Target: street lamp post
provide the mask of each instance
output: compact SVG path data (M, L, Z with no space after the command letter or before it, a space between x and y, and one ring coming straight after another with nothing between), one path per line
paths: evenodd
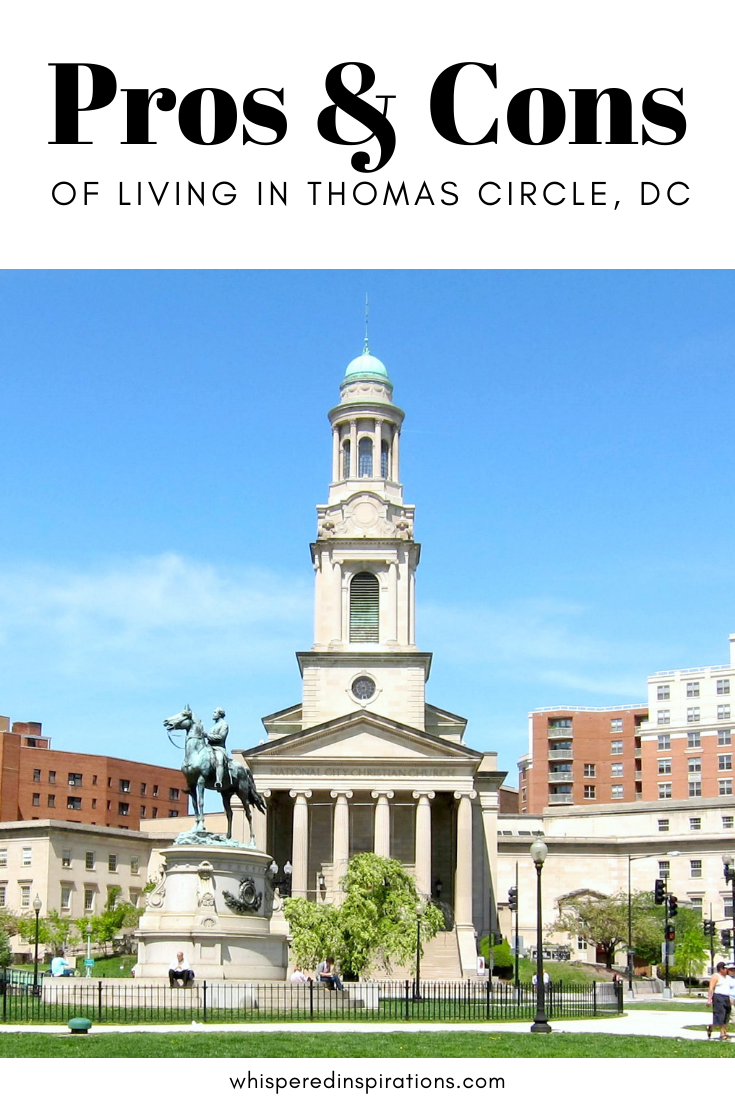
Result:
M92 927L90 922L88 921L85 928L87 943L87 952L86 957L88 962L91 958L91 941ZM91 966L85 962L85 978L91 978Z
M413 1002L421 1001L420 988L420 970L421 948L421 920L425 910L425 904L420 900L416 905L415 909L417 921L416 952L416 969L415 984L413 996Z
M632 855L628 854L627 912L628 943L627 948L627 968L628 990L631 995L633 991L634 957L634 950L632 940L632 899L631 876L631 866L633 861L652 858L658 855L652 854ZM681 855L681 851L668 851L666 856L672 857Z
M32 995L39 996L41 992L38 983L38 956L39 934L39 919L42 901L37 893L33 901L33 907L35 914L35 934L34 957L34 969Z
M729 854L722 857L724 868L724 876L726 883L731 884L732 888L731 902L732 914L732 924L733 932L732 941L733 949L735 949L735 858Z
M542 868L548 854L548 848L545 843L537 840L530 846L530 853L536 869L537 879L537 971L536 994L536 1013L530 1032L550 1033L551 1031L546 1012L545 1003L544 970L543 959L542 895Z

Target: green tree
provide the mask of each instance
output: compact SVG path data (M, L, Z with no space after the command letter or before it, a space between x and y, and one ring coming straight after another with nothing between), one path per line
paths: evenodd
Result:
M8 935L2 927L0 927L0 970L8 968L12 962L13 956Z
M10 937L14 936L18 931L18 920L17 916L5 908L0 908L0 930Z
M551 929L584 938L589 944L598 946L604 953L608 967L612 967L615 955L620 948L627 947L628 937L628 893L621 892L608 896L592 891L585 891L570 894L561 900L559 917ZM663 934L663 908L654 904L652 894L644 891L632 894L630 901L632 921L632 942L637 956L654 961L660 959L660 945Z
M417 892L413 878L408 875L398 861L364 852L352 858L341 884L344 894L343 902L338 907L297 899L288 900L283 908L291 929L295 957L304 967L313 967L328 954L334 957L343 972L365 977L379 963L387 969L416 959L418 927L416 908L421 898ZM421 918L421 947L444 927L444 917L439 909L429 903Z
M91 927L91 940L97 945L101 946L105 954L107 945L111 948L114 940L121 936L122 931L126 929L135 929L144 909L135 907L132 903L120 899L121 889L116 886L109 890L106 905L100 914L76 921L75 926L80 937L86 939L86 928L88 923Z
M39 919L39 944L44 946L51 951L54 956L64 956L68 948L75 944L77 940L72 931L72 922L70 918L59 915L58 910L52 909L47 915ZM35 913L20 916L17 921L17 932L30 944L35 944L35 936L36 920Z
M688 980L702 971L709 957L709 948L702 929L702 920L700 910L687 906L680 906L678 913L674 921L676 937L675 946L674 968Z
M490 938L487 936L480 941L479 950L480 956L484 957L486 961L490 960L491 952L493 957L493 968L506 970L514 967L514 958L510 946L505 939L499 944L490 946Z

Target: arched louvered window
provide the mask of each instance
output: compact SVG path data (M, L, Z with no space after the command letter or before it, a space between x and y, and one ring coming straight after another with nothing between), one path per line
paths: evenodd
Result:
M351 441L348 439L343 442L342 455L343 459L342 466L342 478L347 480L350 476L351 458Z
M386 441L382 441L381 446L381 477L386 480L389 476L389 446Z
M359 442L358 448L359 460L359 477L372 477L373 473L373 445L372 440L368 437L362 437Z
M375 575L367 572L361 572L353 577L350 587L350 605L349 638L350 642L379 643L379 584Z

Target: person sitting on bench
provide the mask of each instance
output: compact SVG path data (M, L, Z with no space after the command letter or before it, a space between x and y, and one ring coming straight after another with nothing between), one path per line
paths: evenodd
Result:
M328 957L317 967L317 973L319 981L326 984L329 990L335 990L343 991L343 986L340 977L334 966L334 958Z
M191 967L183 952L179 951L170 965L169 972L169 979L171 987L177 986L180 979L184 987L190 986L194 979L194 972Z

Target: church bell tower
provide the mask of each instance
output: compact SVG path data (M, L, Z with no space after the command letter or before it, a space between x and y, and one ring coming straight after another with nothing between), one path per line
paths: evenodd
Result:
M305 728L363 708L424 730L425 687L431 656L418 651L415 642L415 575L421 547L413 540L414 506L404 504L400 473L400 433L405 413L393 403L393 387L384 364L370 353L367 340L362 354L348 364L340 389L340 402L328 413L332 431L332 476L327 504L317 506L317 540L311 546L315 575L315 612L314 643L310 651L298 655L303 676L303 721Z

